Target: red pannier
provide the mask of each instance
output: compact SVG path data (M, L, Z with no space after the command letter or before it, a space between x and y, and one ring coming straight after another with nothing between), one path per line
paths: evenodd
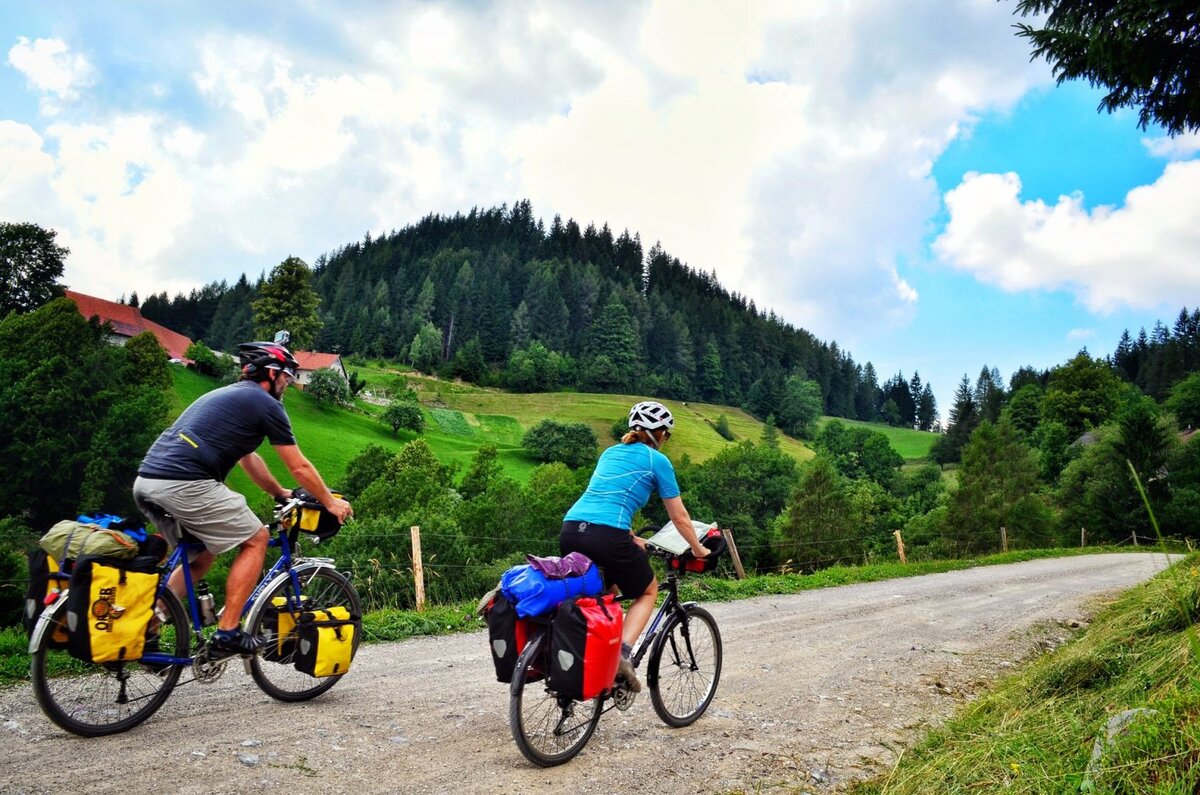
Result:
M612 688L620 659L623 613L615 597L611 594L598 597L584 597L560 604L552 624L551 636L549 684L552 690L577 700L588 700L596 697Z
M528 619L518 617L514 605L505 598L501 593L497 592L489 604L485 613L488 630L489 644L498 682L506 683L511 682L517 660L527 641L530 633Z
M727 542L724 536L718 528L714 527L699 539L701 544L710 550L710 554L704 558L698 559L692 556L690 550L683 555L669 559L670 567L677 570L682 569L690 572L701 573L711 571L716 568L719 559L727 548Z

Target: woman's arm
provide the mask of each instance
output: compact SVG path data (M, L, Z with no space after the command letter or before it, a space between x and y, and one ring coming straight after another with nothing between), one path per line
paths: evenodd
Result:
M663 503L671 521L682 536L689 544L693 555L697 558L703 558L709 554L709 550L700 543L689 514L684 505L681 497L663 498Z

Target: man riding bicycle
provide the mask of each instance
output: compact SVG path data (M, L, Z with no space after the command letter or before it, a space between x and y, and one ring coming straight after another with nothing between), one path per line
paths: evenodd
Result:
M297 377L298 363L285 346L287 333L281 333L282 342L248 342L239 346L241 374L238 382L200 396L155 441L141 463L132 491L138 508L150 519L173 548L185 531L206 546L188 562L193 582L206 574L217 555L237 547L238 551L227 576L225 608L210 644L213 651L229 654L253 654L266 645L266 639L244 633L239 627L241 611L263 569L268 539L268 530L249 508L245 497L223 484L230 470L237 463L258 487L278 499L292 496L275 478L255 450L267 438L293 477L343 523L352 513L350 503L331 494L319 473L301 452L292 433L290 420L282 404L284 391ZM184 591L183 570L178 568L170 577L169 588L181 597Z
M622 594L635 598L624 619L618 677L623 677L635 693L641 689L630 658L632 647L651 616L658 593L658 584L645 551L645 542L631 532L633 514L645 506L653 492L658 493L670 518L697 558L706 557L710 550L701 544L682 500L671 462L659 449L670 436L674 421L670 411L658 401L642 401L631 408L628 421L629 429L618 444L610 447L600 456L586 491L566 513L560 535L561 554L578 551L586 555L604 569L606 585L616 585Z

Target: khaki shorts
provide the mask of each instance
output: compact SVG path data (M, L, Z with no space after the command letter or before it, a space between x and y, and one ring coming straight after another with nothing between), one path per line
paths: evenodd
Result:
M181 531L185 531L204 543L207 550L215 555L222 553L240 545L252 538L264 525L249 508L245 497L221 483L211 480L186 481L153 479L138 477L133 485L133 495L138 508L155 525L173 549L180 541Z

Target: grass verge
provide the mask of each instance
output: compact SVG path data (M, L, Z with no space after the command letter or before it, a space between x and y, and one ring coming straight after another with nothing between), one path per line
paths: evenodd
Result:
M1189 638L1200 612L1200 554L1192 554L1154 579L1127 592L1103 609L1078 638L1006 679L903 755L892 771L852 788L857 795L879 794L1004 792L1009 793L1191 793L1200 791L1200 664ZM1113 739L1097 744L1112 731Z

